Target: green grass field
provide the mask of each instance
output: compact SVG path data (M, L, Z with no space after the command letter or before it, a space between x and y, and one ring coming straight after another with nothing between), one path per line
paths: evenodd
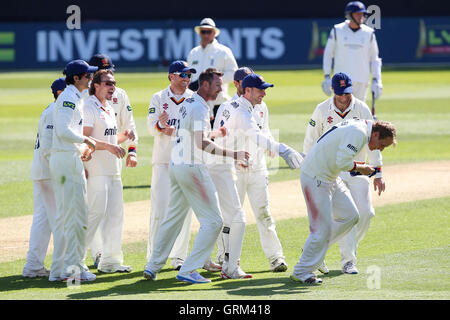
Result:
M268 271L268 265L260 247L257 231L254 225L248 225L242 258L243 269L255 275L251 280L222 281L217 274L204 273L214 281L210 284L192 286L175 281L176 273L169 268L162 271L157 282L144 281L142 277L146 247L145 242L124 245L125 261L135 269L129 274L99 275L96 281L76 289L68 289L64 283L53 284L44 279L21 279L23 260L0 263L0 299L175 299L282 299L450 299L450 279L444 275L450 254L449 240L450 197L379 207L366 237L361 244L358 253L360 274L356 276L341 275L340 271L338 246L333 246L327 254L327 263L332 271L326 276L322 287L308 287L293 283L288 278L297 260L308 233L308 222L306 218L278 221L277 228L289 266L287 273L275 274ZM384 164L404 163L450 159L450 70L385 70L383 74L384 92L377 104L377 118L391 121L397 126L398 146L383 151ZM60 75L56 72L22 72L18 73L0 73L0 195L0 219L32 214L32 187L29 174L39 114L52 100L49 84ZM261 71L267 81L276 85L268 90L265 100L269 107L271 128L282 141L301 151L307 122L315 106L326 98L320 88L323 73L318 70L298 71ZM124 198L126 202L149 199L149 188L151 177L152 139L146 127L147 106L152 94L168 86L166 73L121 73L119 69L116 78L118 85L126 90L132 103L139 136L139 163L137 168L123 170ZM374 266L381 272L380 289L368 289L368 268ZM283 169L274 172L270 178L271 182L298 178L298 171ZM47 256L46 266L50 265L51 257ZM230 94L234 94L234 88L230 87Z

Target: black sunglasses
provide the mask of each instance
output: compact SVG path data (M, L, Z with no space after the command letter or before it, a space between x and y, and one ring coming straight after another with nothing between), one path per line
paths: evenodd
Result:
M116 85L116 81L112 81L106 80L107 81L102 81L100 82L105 82L105 85L108 86L113 86L113 85L115 86Z
M180 73L176 72L178 73L173 73L179 75L180 77L184 79L187 78L191 78L192 74L190 73L186 73L182 72L184 73Z
M200 33L203 34L208 35L212 33L212 30L201 30Z

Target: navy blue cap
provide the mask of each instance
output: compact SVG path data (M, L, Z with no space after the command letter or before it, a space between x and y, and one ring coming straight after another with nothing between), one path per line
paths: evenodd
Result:
M245 90L246 87L252 88L252 87L260 89L266 89L269 87L273 87L274 85L270 83L265 82L264 78L261 76L255 73L251 73L244 78L242 84L242 88Z
M53 93L55 93L60 90L64 90L66 87L65 77L62 77L57 79L52 83L51 88Z
M345 93L352 93L353 91L352 85L352 81L348 75L344 73L338 73L333 76L332 81L332 86L333 90L336 95L341 95Z
M107 69L113 71L115 71L114 67L116 66L112 63L111 59L108 55L99 53L91 57L91 58L88 63L89 65L93 66L97 66L99 70L103 69Z
M174 73L178 72L183 73L181 72L186 72L190 71L192 73L196 73L196 69L195 69L191 67L184 61L180 60L175 60L177 61L172 62L169 67L169 73Z
M234 74L234 80L237 81L243 80L246 76L254 72L253 71L251 68L247 67L242 67L238 69L237 69Z
M82 60L73 60L68 63L65 68L63 72L66 76L71 76L86 73L93 73L97 71L98 67L94 66L90 66L86 61Z

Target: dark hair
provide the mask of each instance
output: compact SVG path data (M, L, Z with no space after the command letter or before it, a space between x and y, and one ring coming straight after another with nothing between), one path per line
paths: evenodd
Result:
M102 80L102 76L108 74L114 75L113 74L113 72L111 70L107 69L99 69L94 75L90 85L89 92L90 95L95 95L95 83L100 84Z
M56 100L58 96L58 95L57 91L53 92L52 92L55 99Z
M379 120L378 120L373 123L372 128L372 132L379 132L379 139L392 138L393 140L393 145L396 145L396 130L393 124L387 121Z
M65 77L65 83L68 85L75 84L75 82L74 77L76 76L80 79L82 78L85 73L81 73L81 74L72 75L68 76Z
M210 85L211 84L214 78L214 75L221 77L223 76L223 73L214 68L208 68L201 73L198 80L199 86L201 87L203 82L207 81Z

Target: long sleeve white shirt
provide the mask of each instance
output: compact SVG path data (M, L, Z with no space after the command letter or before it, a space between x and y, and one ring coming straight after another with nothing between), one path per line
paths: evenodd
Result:
M223 73L222 81L223 79L222 91L215 100L208 103L208 104L217 105L229 100L228 89L229 83L233 81L234 72L238 69L238 66L231 49L221 44L215 39L204 48L200 45L192 49L188 55L187 60L188 65L196 69L197 73L193 74L192 81L198 80L200 73L208 68L214 68Z
M369 142L371 136L372 126L372 121L368 120L353 120L353 119L336 124L323 134L309 152L303 162L301 170L311 177L315 177L319 180L331 183L337 178L342 171L349 171L353 169L354 165L354 160Z
M349 26L349 21L347 21L335 25L330 32L324 52L323 59L323 68L324 74L328 74L332 77L332 65L334 61L333 75L340 72L345 73L350 76L353 82L369 83L371 70L372 62L378 58L379 51L375 35L374 30L363 23L357 31L353 31Z
M182 96L175 96L168 85L167 88L156 93L152 97L149 107L149 112L147 118L147 123L150 134L154 137L152 160L152 164L168 164L171 156L171 152L175 138L164 134L161 131L162 128L168 126L176 126L178 120L180 108L185 99L192 97L193 91L186 89ZM167 124L160 124L158 118L164 111L168 114L169 119Z
M364 102L352 96L351 102L348 108L342 112L334 105L334 95L318 105L314 111L308 124L303 145L303 153L308 154L320 137L333 126L344 121L354 119L369 120L373 120L373 117L369 108ZM364 163L368 160L370 165L377 167L382 167L382 156L379 150L370 151L366 145L361 152L355 157L355 161ZM381 172L378 172L375 177L381 177Z
M83 121L82 106L83 102L81 92L73 85L68 85L62 93L58 96L53 109L53 123L54 127L52 141L52 152L57 151L70 151L79 152L80 144L84 143L83 126Z
M52 145L53 131L53 121L52 119L54 103L53 101L41 114L38 125L38 130L37 135L31 168L31 180L38 180L51 179L50 171L49 166L49 158Z

